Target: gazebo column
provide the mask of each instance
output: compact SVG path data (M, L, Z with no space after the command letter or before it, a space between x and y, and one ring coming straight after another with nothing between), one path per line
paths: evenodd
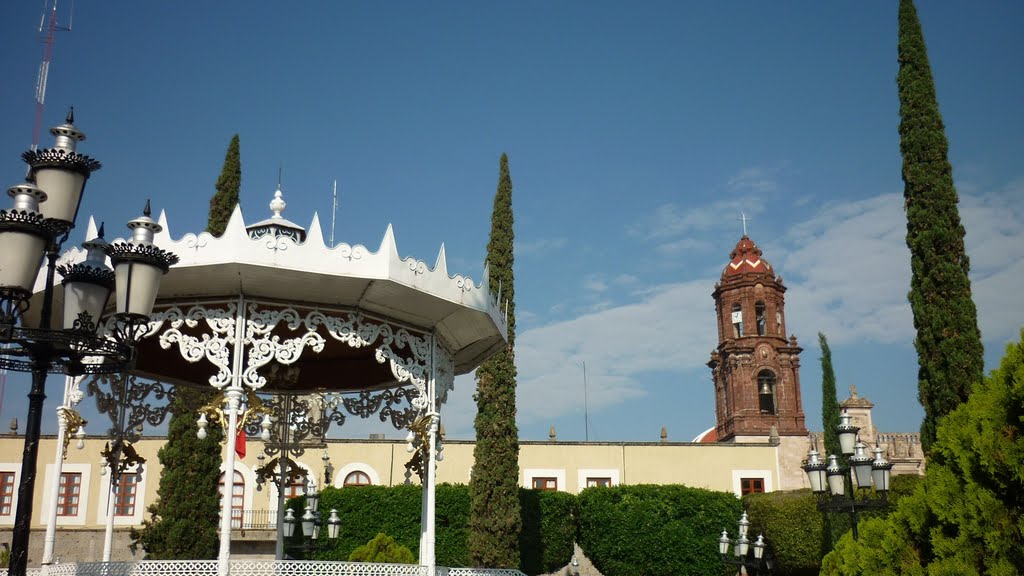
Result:
M225 476L228 480L226 486L231 486L233 482L236 455L238 416L243 394L241 387L234 385L225 390L225 407L224 412L227 419L226 437ZM220 549L218 557L218 575L227 576L229 572L232 500L230 490L225 490L226 494L222 497L221 508Z
M437 372L436 368L438 351L437 346L436 335L432 335L429 374L427 382L427 395L428 401L427 414L430 419L428 426L428 447L423 465L423 483L420 554L419 564L430 568L429 574L433 574L436 566L435 544L436 538L436 459L437 437L439 426L439 419L436 386Z
M244 296L239 296L237 312L235 320L235 333L230 384L224 391L225 399L224 414L227 420L226 430L225 483L226 488L221 503L220 547L218 557L218 576L228 576L230 572L230 556L232 508L232 493L234 478L238 420L244 389L241 381L245 346L245 326L246 316Z
M57 519L60 478L62 474L62 466L66 452L66 439L68 434L74 434L76 430L68 428L79 422L70 422L69 419L74 417L72 406L77 404L82 395L78 387L82 377L66 376L63 403L57 409L58 432L54 465L54 474L49 487L50 497L49 501L50 505L46 511L47 517L42 560L41 565L50 565L53 561Z

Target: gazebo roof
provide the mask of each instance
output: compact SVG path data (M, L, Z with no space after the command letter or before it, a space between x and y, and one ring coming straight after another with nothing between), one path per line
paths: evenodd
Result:
M400 258L393 230L389 225L377 250L373 252L361 245L338 244L332 247L325 244L318 216L314 216L304 243L285 236L250 238L240 209L237 205L222 236L214 237L208 233L188 233L174 240L164 212L158 218L163 230L155 234L154 245L179 255L180 260L162 280L157 303L222 300L231 302L239 295L299 307L352 309L421 331L436 333L453 355L455 374L466 373L507 343L507 326L499 299L491 295L487 264L483 270L480 285L461 275L449 276L443 244L433 266L412 257ZM75 247L62 254L61 263L84 261L85 251ZM46 275L44 269L37 280L36 290L41 293ZM97 233L91 217L86 236L92 238ZM55 310L60 310L62 295L59 285L55 299Z

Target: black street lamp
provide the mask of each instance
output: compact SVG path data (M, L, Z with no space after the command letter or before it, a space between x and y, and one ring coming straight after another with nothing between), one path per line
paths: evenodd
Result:
M70 375L118 373L127 370L132 364L135 345L148 321L161 279L178 257L153 246L153 234L161 228L146 215L128 224L134 233L131 241L108 245L99 237L84 244L89 255L84 263L58 267L56 263L60 249L74 227L86 181L101 163L76 151L77 143L86 137L75 125L72 109L64 123L49 130L55 136L54 148L26 151L21 157L29 166L27 181L7 190L14 203L9 210L0 210L0 344L0 368L32 374L22 467L12 540L10 567L11 576L24 576L26 571L39 440L46 379L49 372ZM62 328L52 327L55 281L57 271L63 275L64 303ZM39 318L27 316L43 258L46 272ZM117 289L117 306L107 325L111 336L101 336L96 333L114 285ZM105 265L105 256L110 258L114 266L113 272Z
M730 538L727 531L723 529L719 542L719 553L724 563L740 566L742 570L748 573L753 570L756 575L774 575L774 557L762 533L752 544L748 537L749 523L747 512L743 512L738 524L738 537L734 540ZM729 554L729 547L733 545L733 558Z
M858 439L859 427L851 425L851 416L843 412L838 429L841 450L848 459L850 466L841 466L836 455L829 455L827 463L821 461L819 453L812 447L802 467L806 473L812 490L818 500L818 509L823 513L847 513L851 519L853 538L858 539L858 516L862 510L885 510L889 505L887 498L893 464L884 459L881 448L875 447L873 458L867 454L867 445ZM871 497L872 486L877 496ZM855 490L860 489L859 498Z
M341 521L336 509L332 509L327 521L329 542L325 543L319 540L322 523L318 510L319 500L319 494L310 482L310 488L306 496L306 502L305 511L301 518L295 518L293 509L288 508L283 519L282 528L283 535L286 542L294 536L296 524L301 524L302 532L304 539L302 545L293 547L301 549L307 558L311 552L333 545L340 533Z

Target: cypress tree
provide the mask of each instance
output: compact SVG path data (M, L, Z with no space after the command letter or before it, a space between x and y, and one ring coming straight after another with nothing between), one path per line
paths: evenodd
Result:
M935 439L938 421L967 399L974 384L983 378L983 349L969 277L969 263L964 244L965 231L958 213L958 196L954 186L947 143L921 26L912 0L901 0L899 6L898 74L897 79L900 103L900 146L903 159L902 172L907 220L907 244L911 253L912 280L909 295L917 336L915 340L919 366L919 399L926 412L920 431L922 446L927 452Z
M819 332L818 337L821 350L822 390L822 420L824 431L824 444L823 449L825 455L836 455L841 466L846 466L846 457L842 452L838 436L837 428L840 423L840 408L837 398L836 384L831 352L826 336ZM824 520L825 538L826 536L830 550L844 533L850 530L851 526L850 522L845 515L826 514Z
M163 469L158 490L158 500L147 509L153 517L144 523L143 530L131 532L133 551L141 545L149 559L212 559L217 557L219 547L218 534L220 506L219 485L223 429L215 423L207 428L208 437L201 441L197 436L198 409L209 402L217 393L204 384L195 387L177 386L172 404L167 443L159 450L158 455ZM221 173L215 185L216 191L210 202L207 231L216 236L223 234L231 214L239 200L241 174L240 170L239 137L235 133L228 147Z
M207 231L217 237L222 235L232 212L239 201L241 174L239 143L239 137L236 133L230 142L225 158L221 173L215 185L216 191L210 202Z
M496 294L500 285L503 307L507 301L508 333L508 346L481 365L476 372L477 387L475 398L478 410L475 420L476 440L470 488L471 504L469 550L472 566L491 568L517 568L520 564L519 541L522 524L519 499L518 432L516 421L516 369L514 361L515 322L512 188L507 156L502 153L497 191L494 199L490 237L487 249L491 291Z
M819 331L818 335L821 352L822 390L822 421L824 429L824 446L825 454L834 454L843 458L836 428L840 425L840 408L837 399L836 385L831 353L826 336Z
M147 559L162 560L185 559L216 559L219 547L218 532L220 505L218 486L220 474L222 429L216 424L207 427L208 436L204 441L197 438L197 408L210 398L210 393L200 388L178 385L175 399L172 404L167 443L157 452L163 471L159 479L158 500L147 508L151 515L140 531L132 530L132 551L140 546L145 550Z

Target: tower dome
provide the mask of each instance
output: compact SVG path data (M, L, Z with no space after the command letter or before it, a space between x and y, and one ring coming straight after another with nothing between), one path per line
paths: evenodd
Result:
M774 276L774 271L771 265L762 258L762 251L748 236L744 234L730 254L730 261L722 272L722 279L733 276L750 273L756 273Z

